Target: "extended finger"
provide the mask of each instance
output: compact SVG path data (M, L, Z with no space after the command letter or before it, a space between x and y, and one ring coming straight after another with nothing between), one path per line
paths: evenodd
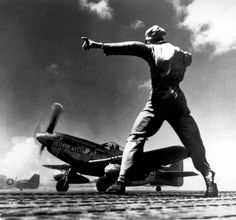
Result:
M89 41L89 39L88 38L83 36L83 37L80 38L85 41L87 44Z

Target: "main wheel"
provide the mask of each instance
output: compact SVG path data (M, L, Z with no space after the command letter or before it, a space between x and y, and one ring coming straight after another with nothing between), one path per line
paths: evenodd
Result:
M100 177L97 181L96 186L98 192L104 192L115 182L116 178L109 177L107 176L102 176L104 177Z
M56 190L59 192L64 192L68 191L69 187L68 181L67 183L64 179L60 180L59 180L56 185Z

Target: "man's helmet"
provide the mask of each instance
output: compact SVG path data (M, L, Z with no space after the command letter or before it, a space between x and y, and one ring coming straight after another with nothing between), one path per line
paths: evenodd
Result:
M148 29L147 30L145 33L145 41L148 42L157 42L164 39L163 38L163 37L166 33L165 29L157 25L155 25L153 26Z

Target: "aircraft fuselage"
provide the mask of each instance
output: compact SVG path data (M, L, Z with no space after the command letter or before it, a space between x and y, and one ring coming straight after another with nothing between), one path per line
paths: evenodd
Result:
M49 133L38 133L37 138L42 144L46 146L49 152L58 158L67 163L72 165L76 165L76 164L88 162L89 160L102 159L119 155L121 155L121 151L120 150L116 151L113 152L106 149L99 144L83 139L72 136L66 134L56 133L51 134Z

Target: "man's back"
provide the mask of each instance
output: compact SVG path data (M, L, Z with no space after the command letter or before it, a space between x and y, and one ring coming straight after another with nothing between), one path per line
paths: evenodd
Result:
M180 48L173 45L169 43L165 42L166 43L156 44L152 44L148 45L151 51L153 60L149 62L152 80L164 80L173 81L171 80L178 82L182 81L187 67L191 64L192 58L191 54L188 52L181 50Z

